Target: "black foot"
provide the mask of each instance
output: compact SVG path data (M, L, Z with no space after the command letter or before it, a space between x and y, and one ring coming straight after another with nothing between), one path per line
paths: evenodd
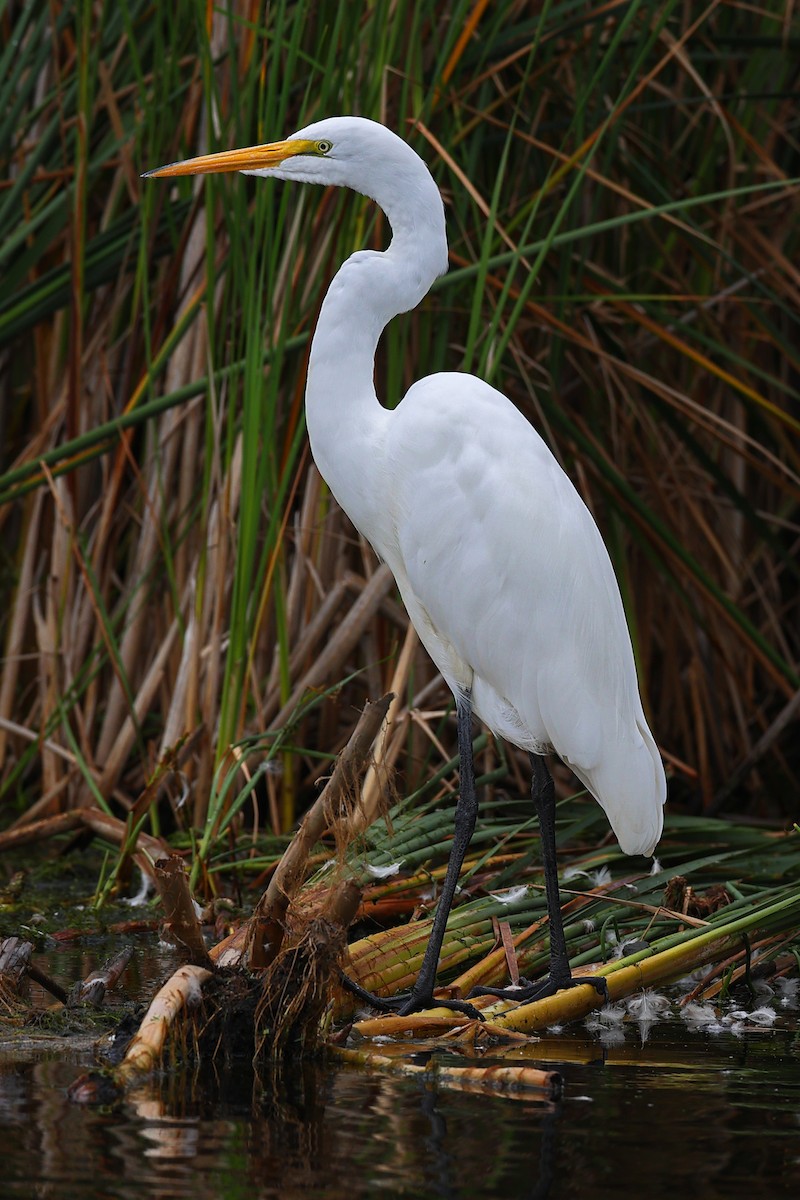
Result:
M555 995L558 991L587 984L595 988L601 997L608 1003L609 997L606 979L600 976L566 976L562 978L548 976L546 979L532 982L521 978L519 985L499 988L476 986L470 993L470 998L482 995L489 995L525 1003Z
M381 1010L403 1016L435 1007L444 1007L463 1014L474 1020L485 1020L479 1010L467 1002L453 999L440 999L430 994L417 993L413 991L389 997L381 997L363 988L344 973L340 971L340 983L364 1003Z

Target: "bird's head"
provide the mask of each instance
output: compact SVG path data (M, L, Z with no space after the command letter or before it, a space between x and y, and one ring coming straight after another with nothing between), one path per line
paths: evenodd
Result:
M421 168L426 176L427 170L413 150L400 138L381 124L362 117L343 116L323 119L304 128L282 141L240 149L224 151L174 163L146 172L144 177L167 177L237 171L252 175L347 187L370 197L384 207L388 197L389 202L403 176L417 177Z

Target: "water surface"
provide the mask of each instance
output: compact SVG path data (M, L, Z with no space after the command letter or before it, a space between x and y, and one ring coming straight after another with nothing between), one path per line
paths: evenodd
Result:
M329 1064L297 1064L278 1093L257 1081L247 1063L162 1075L109 1111L78 1107L68 1102L65 1089L93 1060L87 1041L22 1049L0 1045L0 1197L104 1197L173 1197L341 1197L350 1200L363 1196L615 1198L628 1194L676 1198L796 1196L800 1185L800 1080L798 1035L786 1026L735 1034L691 1031L678 1019L653 1026L644 1045L636 1025L616 1029L604 1042L581 1027L544 1040L535 1048L539 1062L562 1070L565 1091L560 1101L468 1094L406 1078Z

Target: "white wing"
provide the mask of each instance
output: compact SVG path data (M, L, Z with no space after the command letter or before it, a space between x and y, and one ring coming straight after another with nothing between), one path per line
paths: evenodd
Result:
M363 530L392 569L417 632L452 689L471 687L475 713L497 734L534 753L552 745L604 808L625 853L650 853L660 837L666 786L663 768L641 706L630 639L614 570L594 521L569 480L534 429L503 395L472 375L445 373L425 378L413 386L387 422L383 447L386 504L378 531Z

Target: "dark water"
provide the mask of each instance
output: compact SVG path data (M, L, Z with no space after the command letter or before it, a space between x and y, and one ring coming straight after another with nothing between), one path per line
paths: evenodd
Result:
M278 1095L258 1084L246 1062L223 1070L162 1076L107 1112L70 1105L65 1089L91 1061L90 1047L17 1049L0 1045L0 1195L4 1197L194 1197L344 1197L597 1197L766 1197L800 1195L800 1037L788 1028L712 1034L688 1030L679 1019L654 1025L644 1046L637 1026L617 1030L607 1047L580 1027L543 1041L535 1049L542 1065L559 1065L566 1085L559 1103L463 1093L403 1078L338 1066L304 1065L290 1073Z

